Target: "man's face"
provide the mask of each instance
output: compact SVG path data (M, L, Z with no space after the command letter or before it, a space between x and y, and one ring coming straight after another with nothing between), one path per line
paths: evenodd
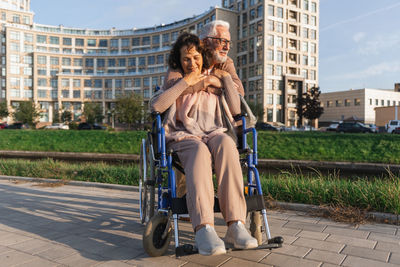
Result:
M227 55L230 49L230 44L231 38L229 30L226 27L222 26L217 26L216 29L216 33L218 33L214 36L210 36L207 40L210 47L213 51L213 55L214 63L224 63L227 59Z

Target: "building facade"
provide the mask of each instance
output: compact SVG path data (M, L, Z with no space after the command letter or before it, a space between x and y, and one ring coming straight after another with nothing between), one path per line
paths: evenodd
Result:
M363 122L374 124L376 123L376 118L375 109L379 107L400 106L400 92L393 90L375 89L366 88L362 89L359 89L326 93L323 93L319 96L324 108L324 112L319 120L321 124L328 123L334 121L340 121L349 117L355 116Z
M218 18L227 21L236 29L235 11L221 8L212 8L200 15L169 24L140 29L120 30L113 29L107 30L92 30L43 25L33 23L33 14L29 9L30 0L15 1L1 2L0 9L2 29L1 60L1 90L0 101L6 101L10 108L17 106L21 101L34 101L41 109L41 125L51 123L55 115L65 110L71 111L75 120L81 116L83 108L85 102L96 102L102 104L105 117L113 109L117 96L126 93L140 93L146 101L151 97L156 87L162 84L166 72L168 55L172 45L182 31L186 31L195 33L205 24ZM231 37L236 41L236 34ZM7 122L11 122L10 116Z
M237 11L237 32L238 40L236 46L237 70L245 88L246 98L249 102L262 106L264 111L264 121L271 122L280 122L290 126L297 124L296 106L298 96L313 86L318 86L319 20L319 0L222 0L222 7Z
M118 30L113 28L108 30L91 30L38 24L34 23L34 15L30 8L30 0L2 0L0 4L1 24L1 88L0 101L6 101L10 108L16 107L22 101L34 101L41 109L41 124L50 124L54 117L66 110L71 111L75 120L81 116L85 102L96 102L102 104L106 122L112 119L107 116L114 107L117 96L129 93L139 93L147 101L152 95L156 86L162 85L167 68L167 58L172 45L181 32L186 31L195 33L207 23L216 19L228 21L231 26L231 34L233 46L229 54L236 64L238 73L243 82L247 100L264 108L264 121L273 122L282 122L289 126L296 124L296 103L298 95L313 86L318 86L318 44L319 0L222 0L222 8L214 7L199 15L169 24L139 29Z

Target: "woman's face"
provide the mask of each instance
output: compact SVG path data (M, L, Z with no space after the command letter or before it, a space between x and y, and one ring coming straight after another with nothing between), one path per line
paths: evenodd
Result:
M197 74L201 74L202 69L203 59L201 53L198 52L195 46L191 46L188 50L188 46L183 46L180 50L180 59L181 65L183 69L184 74L188 74L192 72L194 72Z

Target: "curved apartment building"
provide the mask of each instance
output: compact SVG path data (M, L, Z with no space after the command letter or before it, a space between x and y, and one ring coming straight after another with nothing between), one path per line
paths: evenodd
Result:
M107 123L111 120L106 116L113 109L116 97L124 93L135 92L143 95L145 101L151 97L156 86L162 85L167 66L167 58L172 45L182 31L197 32L204 24L216 19L228 21L231 26L230 30L233 44L229 56L235 61L238 74L244 85L247 100L263 107L265 122L281 122L287 125L296 125L296 103L298 95L313 86L318 85L318 42L319 0L222 0L223 8L214 7L199 15L168 24L139 29L120 30L116 29L103 30L81 29L37 24L33 22L33 14L30 10L30 0L0 0L1 46L1 88L0 101L6 101L10 108L17 106L19 102L32 100L41 107L41 123L51 123L57 111L70 110L76 119L80 116L85 102L97 102L102 104Z
M33 13L29 11L29 0L23 1L10 1L0 6L1 22L3 27L1 49L1 100L6 100L10 108L16 106L19 102L32 100L40 106L42 116L40 120L43 124L52 122L55 111L70 110L76 119L81 115L84 103L89 101L102 103L105 116L113 108L116 97L121 94L132 92L142 94L146 101L151 97L156 87L162 85L167 66L167 58L172 45L180 33L184 31L195 32L205 24L212 20L219 19L228 21L235 26L235 12L231 10L215 7L197 16L172 23L148 28L123 30L112 29L108 30L95 30L71 28L61 26L40 25L33 22ZM10 123L12 118L7 118ZM105 121L110 120L106 117Z

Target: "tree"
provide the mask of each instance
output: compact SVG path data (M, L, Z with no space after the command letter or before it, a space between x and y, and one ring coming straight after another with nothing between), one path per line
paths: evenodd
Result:
M115 112L120 122L125 123L129 125L129 127L136 123L141 123L144 118L145 110L143 104L143 99L141 95L137 94L125 94L117 98L116 103Z
M0 105L0 118L8 117L9 116L8 105L7 107L7 102L3 101L5 102L1 102Z
M66 110L62 112L61 115L61 121L64 123L68 122L66 123L68 123L72 121L72 113L68 110Z
M320 93L320 88L318 87L312 87L298 99L298 106L297 113L301 119L302 121L302 116L310 121L317 119L323 114L323 108L319 99Z
M248 102L248 104L253 113L257 118L257 120L259 120L263 121L265 112L262 104L258 104L254 102Z
M52 122L55 123L59 123L60 121L60 115L59 110L55 110L53 111L53 115Z
M40 112L36 105L33 101L22 101L24 102L19 102L19 104L15 109L15 113L14 111L12 115L15 121L20 121L18 122L26 123L33 127L35 126L40 116Z
M85 102L84 105L83 115L85 116L87 122L91 124L96 123L94 122L100 123L104 118L102 105L98 103L89 102Z

